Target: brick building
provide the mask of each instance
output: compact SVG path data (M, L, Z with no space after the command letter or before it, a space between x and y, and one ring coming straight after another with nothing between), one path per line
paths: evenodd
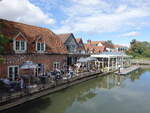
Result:
M67 58L66 53L67 55L67 50L63 43L62 43L58 37L58 36L48 29L29 25L24 24L0 19L0 34L2 34L7 37L8 37L10 43L5 46L5 52L2 54L0 56L4 58L4 62L0 65L0 78L4 77L8 77L12 80L15 80L19 75L20 77L20 71L19 67L26 61L31 61L34 63L38 64L37 74L38 73L43 73L52 71L55 68L60 68L65 67Z

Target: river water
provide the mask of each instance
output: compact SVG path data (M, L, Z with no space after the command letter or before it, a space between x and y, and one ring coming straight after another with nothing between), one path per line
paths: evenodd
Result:
M121 76L113 74L102 77L101 77L94 79L88 81L55 93L49 95L34 101L26 103L17 107L13 108L13 109L2 112L3 113L150 113L150 70L144 70L142 69L138 71L126 76Z

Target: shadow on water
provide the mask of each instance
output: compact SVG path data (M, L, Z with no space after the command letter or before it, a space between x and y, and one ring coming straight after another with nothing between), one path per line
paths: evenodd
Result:
M0 113L66 113L68 109L68 108L72 107L75 102L84 103L92 99L97 96L97 89L103 90L101 89L107 89L108 91L113 88L117 88L121 87L124 82L124 81L129 80L132 82L133 82L140 79L140 76L146 71L142 69L139 70L126 76L121 76L113 74L105 76L90 80L72 87L66 89L49 95L41 98L34 101L28 102L24 104L14 108L13 109L2 112Z
M40 98L36 100L32 101L26 103L13 108L5 111L3 112L0 113L40 113L40 111L45 109L49 106L51 105L51 101L50 98L46 97L48 98Z

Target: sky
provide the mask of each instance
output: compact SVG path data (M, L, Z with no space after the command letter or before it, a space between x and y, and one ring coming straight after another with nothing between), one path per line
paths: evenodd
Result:
M136 39L140 41L150 41L150 0L0 0L0 18L20 22L27 24L39 26L48 28L57 34L64 33L74 33L76 38L81 37L85 42L89 39L96 41L97 40L112 40L113 43L117 44L128 45L132 39Z

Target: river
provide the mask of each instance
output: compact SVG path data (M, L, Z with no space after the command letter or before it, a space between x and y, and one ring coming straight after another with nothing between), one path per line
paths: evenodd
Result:
M88 81L71 87L66 89L49 95L41 98L34 101L29 102L14 108L13 109L1 112L2 113L150 113L150 70L145 70L141 69L141 70L135 72L129 75L125 76L121 76L113 74L112 74L94 79Z

